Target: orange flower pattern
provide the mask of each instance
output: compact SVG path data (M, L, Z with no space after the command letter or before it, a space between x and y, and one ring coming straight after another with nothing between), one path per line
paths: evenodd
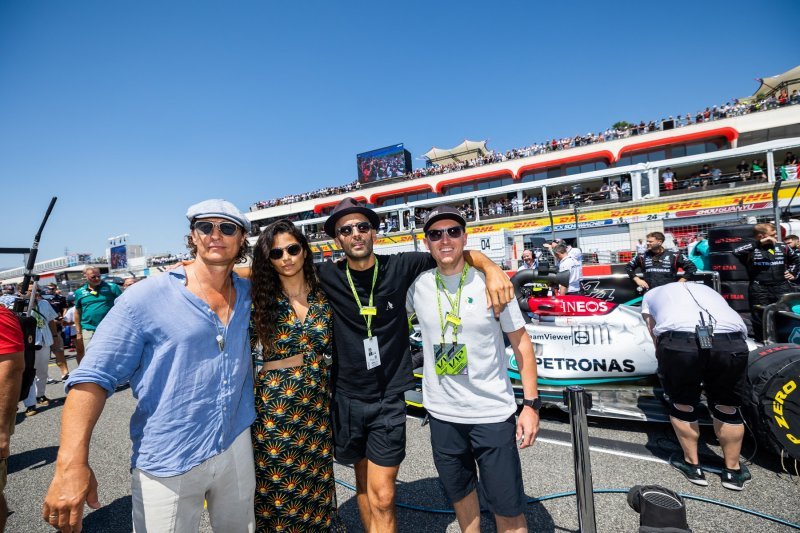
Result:
M251 431L256 461L257 490L255 496L256 532L288 531L320 532L329 530L336 514L332 455L333 443L329 415L329 371L324 359L332 354L332 309L324 295L318 291L308 296L309 309L304 322L300 322L288 301L282 294L278 299L279 313L276 340L264 353L264 360L278 360L304 354L304 365L299 367L257 372L255 390L257 418ZM255 333L251 326L251 338L254 347L257 343ZM260 363L260 355L254 350L256 364Z

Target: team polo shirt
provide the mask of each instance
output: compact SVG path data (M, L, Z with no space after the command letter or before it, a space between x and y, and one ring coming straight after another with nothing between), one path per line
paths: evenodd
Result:
M694 332L696 327L700 322L700 315L702 311L706 325L711 314L714 333L741 333L744 337L747 333L747 328L740 315L730 307L726 301L713 289L703 284L688 282L674 282L648 290L644 295L641 308L641 313L652 316L656 323L653 332L656 336L669 332Z
M372 335L377 337L381 362L379 367L367 369L363 340L367 337L367 329L346 276L346 262L327 262L317 265L321 284L334 310L334 345L335 349L332 375L335 393L362 400L373 400L403 393L413 387L414 381L409 342L409 332L405 307L407 291L418 275L436 265L429 253L407 252L394 255L377 255L378 275L373 296L373 303L377 311L371 322ZM368 305L374 270L374 266L364 271L349 270L362 305Z
M80 313L81 317L81 328L91 331L94 331L113 306L115 301L122 293L121 289L115 284L101 282L95 289L91 289L88 284L81 287L75 291L75 306Z
M23 336L22 331L17 318L13 313L4 307L0 306L0 356L16 353L24 351Z

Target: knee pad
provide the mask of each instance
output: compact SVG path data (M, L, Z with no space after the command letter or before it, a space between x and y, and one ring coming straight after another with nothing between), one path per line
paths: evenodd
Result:
M669 403L669 413L670 417L689 423L695 423L698 421L698 417L695 406L691 406L693 410L689 411L683 411L677 408L674 403Z
M718 405L714 405L711 410L711 414L713 418L724 424L737 425L743 424L743 420L740 409L738 407L728 406L734 409L734 413L726 413L720 410Z

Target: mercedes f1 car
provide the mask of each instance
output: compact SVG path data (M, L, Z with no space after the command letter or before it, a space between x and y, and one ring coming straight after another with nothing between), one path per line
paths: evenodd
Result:
M538 371L538 389L543 402L564 409L563 392L567 386L581 385L593 395L590 415L637 420L667 421L668 417L656 374L657 368L654 346L640 311L641 294L627 276L620 274L586 278L583 283L585 296L547 296L547 289L550 284L558 284L561 276L569 273L555 274L544 271L521 270L512 278L519 304L528 321L526 329L534 345ZM508 361L507 369L517 397L521 402L522 388L517 363L513 352L509 346L506 350ZM414 372L418 379L416 388L405 395L410 406L422 407L421 368ZM412 353L416 367L421 367L421 343L419 330L411 333ZM717 275L710 273L700 280L711 285L718 282Z

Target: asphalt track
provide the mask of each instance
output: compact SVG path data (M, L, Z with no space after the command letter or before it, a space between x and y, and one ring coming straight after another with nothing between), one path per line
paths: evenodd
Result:
M659 484L676 491L751 509L795 523L800 522L800 477L782 473L779 459L758 451L749 466L754 478L741 493L724 489L714 471L720 466L720 451L710 431L704 429L703 463L709 467L709 487L695 487L665 463L678 447L669 425L595 420L590 422L590 436L593 484L595 489L627 489L636 484ZM54 470L64 392L61 384L47 386L47 395L55 401L31 418L23 417L21 403L9 463L9 478L6 493L11 513L6 531L24 533L54 531L40 517L41 505ZM131 531L128 422L135 403L129 390L123 390L110 397L93 436L90 460L98 479L101 508L86 514L83 531L110 533ZM559 411L545 408L538 441L534 446L521 452L526 493L531 499L575 490L568 419ZM410 413L407 423L408 454L400 470L398 485L398 503L433 509L447 509L449 505L440 488L431 457L428 426L421 426L420 413ZM694 532L782 532L796 530L763 519L708 503L687 501L689 523ZM575 497L569 496L529 504L526 514L530 531L553 532L578 531ZM628 508L624 494L596 494L595 499L598 532L632 532L638 529L638 515ZM459 532L454 515L399 508L398 514L399 531L404 532ZM353 492L341 484L336 486L341 515L349 531L362 531ZM352 468L335 464L335 476L343 483L354 484ZM482 516L482 531L495 531L492 518L486 512ZM747 437L743 456L748 457L754 453L752 440ZM200 531L211 531L205 516ZM51 365L50 375L57 378L58 370Z

